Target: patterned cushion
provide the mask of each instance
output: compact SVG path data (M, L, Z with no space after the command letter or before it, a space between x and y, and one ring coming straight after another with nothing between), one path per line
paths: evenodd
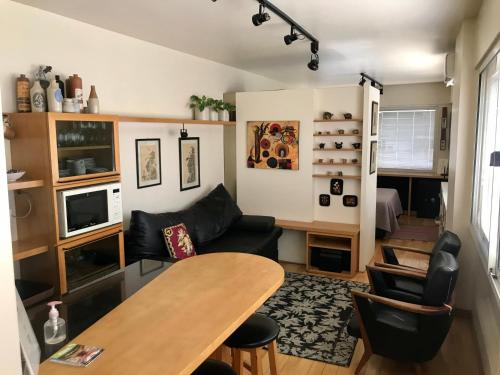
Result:
M178 259L182 259L190 257L196 255L196 253L192 242L185 225L183 223L173 226L167 227L162 230L167 248L171 257Z

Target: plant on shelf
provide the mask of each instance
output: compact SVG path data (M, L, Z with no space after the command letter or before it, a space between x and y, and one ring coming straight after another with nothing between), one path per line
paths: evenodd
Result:
M231 120L234 121L236 120L236 116L235 112L236 108L235 104L223 102L223 108L221 112L219 112L219 120L223 121L227 121ZM222 117L221 119L221 115L222 113Z
M222 109L223 105L224 102L221 100L210 98L207 99L207 104L210 109L210 120L214 121L218 121L219 119L219 114Z
M208 120L209 118L209 100L214 100L210 98L208 98L204 95L202 96L192 95L190 98L190 103L189 105L191 109L194 109L194 112L195 120Z

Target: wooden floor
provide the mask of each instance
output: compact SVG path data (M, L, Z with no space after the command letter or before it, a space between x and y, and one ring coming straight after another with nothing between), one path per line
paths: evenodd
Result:
M413 364L397 362L373 355L361 373L361 375L413 375L435 374L444 375L479 375L483 374L478 350L475 337L470 319L465 313L458 313L455 319L448 336L442 347L440 352L432 361L418 366ZM362 340L358 340L354 355L349 368L332 365L287 355L278 354L278 371L280 375L348 375L353 374L363 353L363 345ZM422 268L426 266L425 257L419 256L410 256L399 252L398 257L403 263ZM384 242L427 249L431 248L433 244L420 241L396 240L389 240ZM302 273L306 273L304 265L282 263L286 271ZM368 282L366 272L360 272L355 277L350 279L363 282ZM377 241L376 250L373 262L382 260L380 249L381 241ZM407 218L401 217L402 221L415 223L416 218ZM265 374L269 375L269 369L268 364L264 362ZM418 222L423 225L433 225L432 221L426 221Z

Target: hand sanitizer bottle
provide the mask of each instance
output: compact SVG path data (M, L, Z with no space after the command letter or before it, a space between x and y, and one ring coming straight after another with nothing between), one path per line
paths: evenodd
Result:
M51 307L49 314L49 320L45 322L44 327L44 335L45 343L51 345L60 343L66 339L66 325L65 321L61 318L59 318L59 312L55 306L63 303L59 301L53 301L46 304Z

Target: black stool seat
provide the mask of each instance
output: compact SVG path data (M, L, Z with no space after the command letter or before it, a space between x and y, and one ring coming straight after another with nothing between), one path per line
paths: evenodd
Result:
M254 314L246 321L226 340L225 345L232 348L250 349L263 347L275 340L279 333L279 325L273 319L261 314Z
M236 375L237 373L232 368L232 367L225 363L217 360L208 359L193 372L192 375Z

